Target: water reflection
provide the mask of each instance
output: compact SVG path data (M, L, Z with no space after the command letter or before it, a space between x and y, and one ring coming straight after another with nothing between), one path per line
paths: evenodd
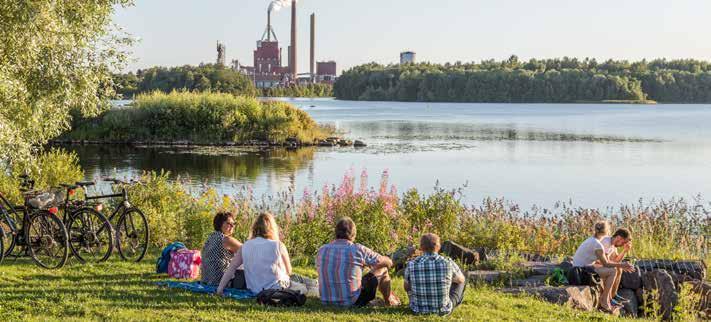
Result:
M305 148L296 150L278 149L265 150L236 148L176 148L172 147L150 148L137 148L126 146L72 146L67 149L77 152L80 158L80 162L90 178L114 175L114 171L119 174L128 175L135 175L143 171L166 169L176 176L211 182L238 181L242 183L253 183L262 175L267 172L279 176L292 176L296 171L309 167L314 157L315 148Z

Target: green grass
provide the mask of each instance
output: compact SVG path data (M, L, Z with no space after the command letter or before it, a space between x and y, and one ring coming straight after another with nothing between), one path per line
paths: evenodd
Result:
M276 308L259 306L252 300L237 301L208 295L195 294L185 291L157 287L154 282L164 280L166 276L153 273L155 256L151 256L139 264L121 262L113 259L106 263L93 265L81 265L71 260L63 269L56 271L43 270L35 266L29 259L9 260L0 265L0 316L4 321L27 320L160 320L164 321L175 320L195 321L199 320L306 321L412 321L417 320L516 321L527 320L604 321L615 319L600 313L579 312L569 308L546 303L530 297L519 297L504 295L488 289L468 288L464 304L455 310L452 316L443 318L432 316L423 317L412 315L406 306L395 308L377 308L345 309L321 306L317 300L309 299L306 306L298 308ZM396 278L394 282L396 294L405 302L406 298L401 278ZM315 270L308 268L298 268L297 273L314 276Z

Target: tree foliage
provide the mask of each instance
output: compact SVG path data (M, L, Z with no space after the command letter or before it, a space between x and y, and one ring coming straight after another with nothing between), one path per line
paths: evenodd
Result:
M333 96L333 87L329 84L307 84L309 85L269 88L261 90L261 95L265 97L329 97Z
M117 86L116 90L125 97L132 97L137 94L159 91L169 93L175 90L182 91L182 90L203 92L207 91L247 96L256 96L257 91L251 79L243 74L220 65L210 64L202 64L198 66L187 65L175 67L154 67L147 69L139 70L135 73L119 74L114 75L114 81Z
M121 38L111 23L111 16L116 6L126 6L131 4L131 0L110 0L94 1L72 0L50 1L0 1L0 151L0 162L6 166L17 162L30 160L34 150L70 127L70 109L77 109L86 115L97 114L103 106L107 106L107 98L113 95L110 69L119 67L126 58L126 53L120 49L131 41L127 38Z
M525 63L513 55L509 59L502 61L487 60L480 63L433 64L429 63L394 65L367 64L351 68L340 77L334 86L334 94L339 99L358 100L413 101L477 102L581 102L618 100L631 101L650 100L673 103L711 103L711 63L697 60L659 60L634 62L609 60L599 64L595 59L567 58L542 60L532 59Z

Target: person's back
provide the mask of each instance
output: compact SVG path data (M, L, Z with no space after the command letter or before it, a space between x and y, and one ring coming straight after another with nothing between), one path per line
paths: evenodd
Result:
M207 285L214 286L218 285L233 256L234 255L224 247L223 242L225 235L219 231L214 231L208 238L201 252L202 257L201 270L201 282Z
M595 251L599 249L605 249L601 242L597 238L593 237L589 237L579 246L575 253L573 257L573 265L576 267L581 267L590 266L594 264L598 259Z
M285 287L284 283L288 282L290 278L287 272L281 256L282 250L282 244L278 241L257 237L246 241L242 247L242 254L246 283L249 290L256 293L266 289L273 289Z
M319 290L321 301L325 304L345 306L353 305L359 297L361 292L361 281L364 267L377 263L380 256L373 251L362 245L343 239L336 239L330 243L321 247L318 252L316 263L317 269L319 276Z
M411 286L411 292L409 293L411 310L416 313L450 313L452 309L452 303L448 295L452 284L452 277L455 272L455 264L449 259L443 257L437 254L425 254L408 263L405 274Z

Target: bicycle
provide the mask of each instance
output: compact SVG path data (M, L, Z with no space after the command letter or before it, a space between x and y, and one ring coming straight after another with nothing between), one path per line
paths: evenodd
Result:
M119 254L123 260L139 262L143 259L147 250L150 235L149 230L148 223L145 216L140 209L131 205L125 186L131 184L121 180L110 178L105 178L104 181L121 186L121 192L107 195L90 196L85 193L85 201L113 198L122 198L120 203L108 218L111 223L117 222L113 229L115 241ZM81 186L86 183L79 182L76 186ZM100 210L103 206L99 204L97 206ZM90 181L89 185L95 184Z
M56 200L63 199L60 193L34 191L34 181L23 174L21 188L23 194L24 206L16 206L9 202L5 196L0 193L0 227L3 231L3 248L3 256L19 258L24 255L29 256L39 266L50 269L57 269L63 267L68 257L69 244L67 231L62 221L56 215L59 209L55 206ZM13 254L14 249L19 246L23 248L21 252Z
M84 195L86 195L86 187L94 185L94 182L78 182L74 185L64 184L60 185L66 189L66 198L63 205L63 221L67 229L69 238L69 244L73 255L82 263L90 262L95 263L106 261L111 256L113 249L113 229L110 222L103 214L91 207L85 200L71 199L70 197L75 194L76 190L80 188L84 190Z

